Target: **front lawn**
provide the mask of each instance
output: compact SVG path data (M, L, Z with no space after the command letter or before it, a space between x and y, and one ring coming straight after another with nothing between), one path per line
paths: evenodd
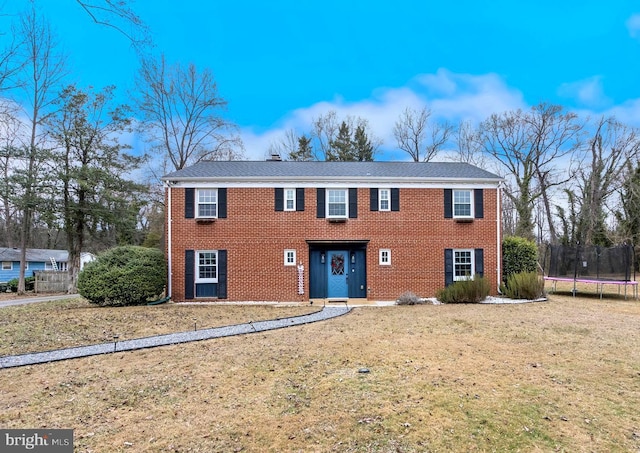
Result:
M585 298L555 295L547 302L510 305L428 305L356 308L350 314L332 320L275 331L13 369L0 370L0 425L6 428L74 428L76 451L145 452L176 451L318 452L581 451L638 451L640 444L640 302L634 300ZM89 314L69 316L62 309L42 324L78 323L89 329L96 323L107 332L111 325L145 324L187 328L194 316L189 311L153 321L134 310L71 307L69 312ZM214 317L229 312L225 321L246 322L255 307L217 306ZM29 350L29 334L24 332L21 349ZM268 316L280 312L278 307L265 307ZM7 324L2 324L2 341L7 343ZM4 323L8 311L0 311ZM139 307L142 311L159 307Z

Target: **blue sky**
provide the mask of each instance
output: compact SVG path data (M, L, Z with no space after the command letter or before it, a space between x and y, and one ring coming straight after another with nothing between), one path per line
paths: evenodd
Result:
M238 124L242 132L248 158L263 159L270 143L277 141L288 128L309 132L312 119L335 109L340 116L356 115L367 119L375 135L383 141L382 150L387 158L397 157L392 130L398 116L404 108L428 106L436 119L480 121L491 114L551 101L588 115L612 114L628 124L640 127L640 2L621 0L538 0L534 2L495 0L490 2L413 0L377 1L329 0L318 1L290 0L255 1L249 0L136 0L132 6L149 27L158 51L164 52L169 62L194 63L200 68L209 67L216 77L220 94L229 102L226 117ZM124 98L132 87L138 61L125 37L110 29L93 24L74 0L40 0L42 6L71 62L71 78L82 86L116 84ZM26 4L26 0L12 0L1 7L8 12Z

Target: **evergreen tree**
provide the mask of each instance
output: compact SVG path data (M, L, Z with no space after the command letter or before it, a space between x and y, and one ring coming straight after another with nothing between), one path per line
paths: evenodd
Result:
M326 160L329 161L353 161L353 145L349 125L344 121L342 121L335 139L331 140L328 154Z
M358 125L355 132L354 137L353 143L354 153L355 160L360 161L373 161L373 154L374 148L371 142L366 133L365 129L362 125Z
M118 137L130 129L129 110L123 106L110 109L110 102L113 96L113 86L100 93L86 93L71 85L62 92L57 113L48 120L49 135L59 144L52 159L55 166L56 178L61 184L58 191L60 215L67 240L69 255L70 291L74 291L79 270L80 256L84 248L84 242L87 235L106 237L111 242L116 241L120 243L130 242L135 232L136 226L135 217L141 206L140 196L145 188L127 179L126 175L140 166L142 159L128 155L124 151L129 147L118 142Z
M296 150L289 153L288 159L295 161L311 161L315 160L311 143L311 139L303 134L303 135L298 138L298 146Z

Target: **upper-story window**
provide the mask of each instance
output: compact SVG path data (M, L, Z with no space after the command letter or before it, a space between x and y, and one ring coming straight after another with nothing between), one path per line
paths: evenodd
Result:
M390 190L388 189L379 189L379 195L378 199L379 203L379 211L390 211L391 209L390 196Z
M472 190L453 190L453 217L463 217L468 218L473 216Z
M295 211L296 209L296 190L292 188L290 189L285 189L284 192L284 210L287 211Z
M218 202L218 196L217 189L198 189L197 194L197 217L202 218L216 218L218 213L217 214Z
M348 214L348 193L347 189L327 189L327 218L346 218Z

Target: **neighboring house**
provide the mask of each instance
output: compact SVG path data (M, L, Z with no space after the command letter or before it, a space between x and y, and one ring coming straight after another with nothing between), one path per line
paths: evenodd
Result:
M25 277L33 276L35 271L44 270L54 270L54 267L65 272L68 268L68 251L64 250L36 249L26 249L26 264ZM17 248L4 248L0 247L0 282L5 282L19 277L21 249ZM81 258L81 269L86 263L96 258L92 253L82 253Z
M493 294L497 292L501 271L500 177L466 163L233 161L200 163L165 176L167 226L166 230L169 277L168 291L174 301L289 301L367 299L373 301L394 300L407 290L428 298L452 282L479 274L488 278Z

